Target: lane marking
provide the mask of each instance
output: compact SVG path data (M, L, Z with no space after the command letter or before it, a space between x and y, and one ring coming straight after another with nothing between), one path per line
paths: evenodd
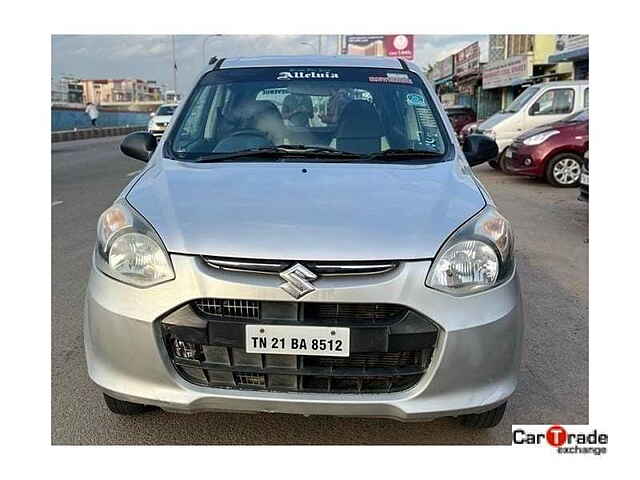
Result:
M52 203L52 207L59 205L65 202L61 201L55 201L53 202Z
M126 177L130 177L135 175L142 171L142 169L141 169L134 171L127 174Z

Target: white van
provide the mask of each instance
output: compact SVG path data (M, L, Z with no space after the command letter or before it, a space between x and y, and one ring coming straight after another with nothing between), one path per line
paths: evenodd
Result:
M580 81L561 81L536 84L529 87L525 90L504 110L493 115L479 125L476 131L495 139L499 149L498 163L490 162L495 168L500 164L499 159L513 140L526 130L557 121L584 108L588 108L589 98L589 89L588 80Z

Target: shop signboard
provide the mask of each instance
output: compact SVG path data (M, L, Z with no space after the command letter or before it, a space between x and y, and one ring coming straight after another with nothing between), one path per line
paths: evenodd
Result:
M455 56L451 55L435 63L433 69L433 79L436 83L439 80L453 76L454 70L454 57Z
M522 83L533 74L533 64L531 55L519 55L514 56L488 64L484 67L482 75L482 89L488 89L516 85Z
M478 42L474 42L474 43L466 47L455 54L455 77L458 78L479 73L480 48Z

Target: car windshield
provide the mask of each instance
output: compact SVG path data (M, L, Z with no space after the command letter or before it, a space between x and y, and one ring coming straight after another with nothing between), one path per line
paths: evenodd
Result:
M175 106L162 106L157 110L156 114L159 116L168 116L173 115L174 112L176 108Z
M516 113L539 91L539 87L529 87L518 96L504 111L506 113Z
M433 101L420 78L410 71L389 69L313 67L243 68L212 71L203 77L191 94L168 139L166 152L175 159L197 161L220 154L228 154L247 151L292 150L310 157L312 152L326 154L350 153L349 160L374 155L380 162L380 152L410 157L411 152L417 152L417 157L434 161L445 153L446 137L441 118L435 109Z

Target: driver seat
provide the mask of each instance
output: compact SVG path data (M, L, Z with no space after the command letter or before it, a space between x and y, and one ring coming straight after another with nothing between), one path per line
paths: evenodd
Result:
M355 100L348 103L344 108L337 127L336 136L336 149L353 153L364 154L381 151L381 145L384 134L382 124L377 111L372 103L364 100Z

